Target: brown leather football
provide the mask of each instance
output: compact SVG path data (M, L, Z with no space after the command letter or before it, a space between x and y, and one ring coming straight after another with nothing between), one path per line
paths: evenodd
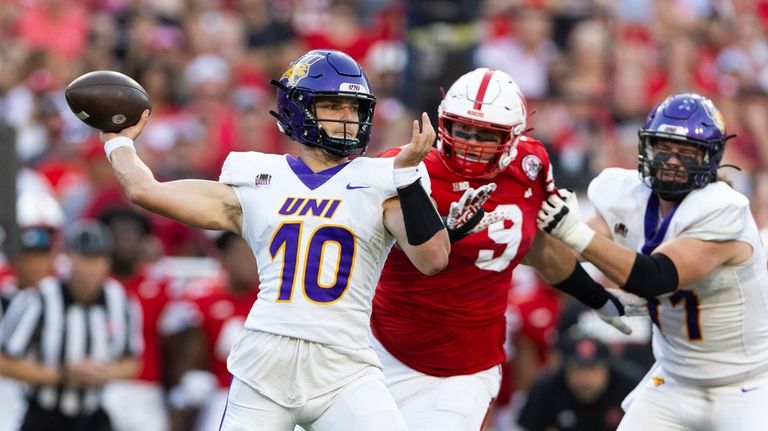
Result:
M73 113L82 121L92 127L105 132L116 132L131 126L137 123L145 109L151 109L151 102L148 94L140 84L128 76L114 71L100 70L87 73L75 79L66 87L65 94L66 100Z

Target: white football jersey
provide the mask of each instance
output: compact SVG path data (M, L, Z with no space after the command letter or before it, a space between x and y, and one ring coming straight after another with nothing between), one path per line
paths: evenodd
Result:
M253 152L232 152L223 165L220 182L233 185L243 210L242 235L255 253L260 275L260 293L245 322L245 328L331 345L356 349L369 348L368 334L372 299L382 267L395 239L384 226L382 203L397 195L393 180L393 158L375 158L359 157L343 165L314 174L297 157ZM424 188L429 192L431 184L423 163L419 168Z
M649 299L649 314L653 322L653 348L656 359L668 373L677 378L705 385L717 385L739 381L749 373L765 370L768 365L768 271L766 267L766 257L755 222L750 212L748 199L723 182L715 182L692 192L682 201L673 216L663 241L678 237L688 237L708 241L741 241L753 246L753 256L744 264L721 266L699 282L680 287L675 292ZM597 212L607 223L613 239L639 252L645 243L644 231L646 207L652 190L642 183L637 171L612 168L604 171L590 183L588 195Z

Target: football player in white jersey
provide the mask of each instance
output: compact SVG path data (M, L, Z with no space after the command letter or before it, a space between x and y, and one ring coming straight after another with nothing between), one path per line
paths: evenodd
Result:
M349 157L364 153L369 139L375 102L364 72L352 58L340 51L312 50L297 58L275 84L279 107L274 113L281 131L301 144L299 156L231 152L224 164L219 182L198 180L158 182L133 149L133 142L149 119L146 111L138 124L117 133L102 133L105 149L124 191L135 204L198 228L230 230L241 235L254 250L262 288L227 362L233 378L221 430L293 431L295 424L310 430L405 430L404 421L385 385L380 364L368 340L372 296L386 256L395 241L422 273L433 274L447 265L450 247L447 233L429 196L430 183L422 160L434 142L435 132L426 113L413 124L412 141L394 158Z
M768 274L766 258L747 198L719 179L717 174L727 139L723 117L710 100L692 93L674 94L652 110L639 134L639 176L634 171L611 168L604 171L589 185L588 196L597 213L588 223L581 222L575 195L566 191L551 196L539 212L538 225L592 263L624 290L646 298L653 329L653 348L657 363L624 402L626 414L618 430L763 430L768 422L768 312Z

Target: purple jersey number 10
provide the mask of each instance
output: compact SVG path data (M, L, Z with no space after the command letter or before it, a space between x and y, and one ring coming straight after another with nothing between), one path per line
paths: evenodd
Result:
M301 253L300 247L303 223L298 222L288 222L280 225L274 235L270 244L270 253L274 260L282 251L284 259L277 302L291 302L297 271L304 271L303 284L303 290L307 299L314 303L325 304L333 303L339 300L347 290L356 249L356 242L354 234L345 227L334 225L326 225L318 227L311 235L306 252ZM334 243L338 246L338 253L334 263L335 267L333 281L329 283L322 283L321 277L323 265L329 258L326 253L326 247ZM300 264L300 258L303 253L304 260Z

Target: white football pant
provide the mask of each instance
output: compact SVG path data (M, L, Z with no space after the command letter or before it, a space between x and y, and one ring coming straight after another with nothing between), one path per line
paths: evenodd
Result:
M492 401L497 396L500 386L501 373L498 365L474 374L446 377L431 376L412 369L395 358L371 335L373 347L382 362L387 385L401 411L410 431L480 431Z
M630 394L621 406L627 411L617 431L756 431L768 429L768 373L764 373L733 385L710 387L703 387L682 383L669 376L660 366L656 365Z
M329 393L309 399L303 407L288 408L277 404L237 378L233 379L222 424L220 431L294 431L296 424L308 431L407 431L402 417L384 382L383 376L379 373L364 375L349 384Z

